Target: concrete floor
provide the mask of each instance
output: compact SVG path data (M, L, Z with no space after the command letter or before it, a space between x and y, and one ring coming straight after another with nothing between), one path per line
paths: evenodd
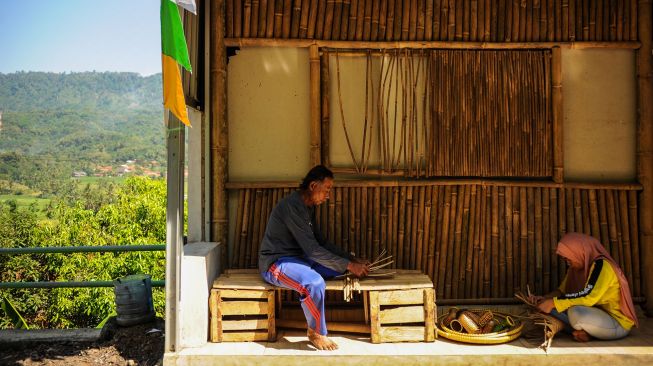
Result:
M506 344L496 345L472 345L453 342L441 337L432 343L395 343L371 344L368 336L334 333L329 336L340 346L337 351L317 351L308 342L304 332L295 330L278 330L278 342L209 343L201 347L184 349L177 354L168 354L164 359L164 365L241 365L264 364L289 366L294 365L377 365L381 364L394 365L445 365L449 366L468 365L523 365L527 366L540 365L570 366L575 365L615 365L653 365L653 318L643 318L639 329L634 329L627 338L616 341L594 341L586 343L578 343L565 333L557 335L548 353L522 338Z

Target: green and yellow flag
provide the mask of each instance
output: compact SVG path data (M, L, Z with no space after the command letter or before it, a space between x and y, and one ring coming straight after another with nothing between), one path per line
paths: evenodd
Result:
M182 24L177 6L177 2L181 1L184 8L188 8L188 2L192 3L194 8L194 1L184 0L161 0L161 32L162 54L163 96L164 107L168 109L180 120L186 125L190 126L190 122L188 118L179 68L179 64L191 73L192 71Z

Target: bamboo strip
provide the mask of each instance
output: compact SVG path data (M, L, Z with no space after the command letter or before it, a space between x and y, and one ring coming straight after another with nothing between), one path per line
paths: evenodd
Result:
M352 41L355 39L356 30L357 24L358 10L359 0L351 0L349 11L349 18L347 28L347 40ZM361 0L359 1L365 1Z
M234 30L234 37L241 37L242 33L242 11L243 1L239 0L234 0L234 22L233 26Z
M395 18L395 0L387 0L387 9L386 24L385 41L390 41L394 40L393 34L394 36Z
M450 286L450 295L446 295L449 297L458 298L458 285L460 278L459 268L461 267L462 251L461 245L464 204L465 197L468 186L466 185L458 186L458 191L456 196L455 205L451 205L455 213L454 225L452 225L453 233L453 242L451 242L453 265L451 269Z
M232 248L229 252L229 267L236 267L236 262L241 244L241 238L240 234L243 221L243 210L245 206L245 196L246 190L244 189L239 191L239 194L235 226L234 239L234 243Z
M353 50L367 50L372 49L376 50L401 49L409 48L414 49L433 49L492 50L500 50L549 49L556 47L571 49L630 49L635 50L640 48L641 43L636 41L606 42L597 42L593 41L581 42L462 42L436 41L399 41L379 42L357 41L341 41L298 39L283 39L282 35L279 39L239 38L226 38L223 43L228 47L279 47L306 48L313 44L327 48ZM318 26L319 24L319 12L318 14Z
M276 39L282 37L283 12L284 2L286 0L275 0L274 7L274 27L273 34ZM237 4L239 2L235 0Z
M251 16L252 8L251 10L252 4L252 0L244 0L243 9L243 28L242 33L244 38L250 37Z
M426 0L425 3L425 7L424 28L425 26L423 40L429 41L434 39L434 6L436 5L433 0ZM439 1L435 0L435 1L439 8ZM435 10L439 12L438 8Z
M447 263L449 256L447 252L449 228L449 216L451 209L451 187L447 186L445 188L444 186L443 205L438 221L442 223L440 230L440 237L438 251L439 260L437 268L438 269L437 286L438 297L443 297L445 288L445 278Z
M371 24L370 35L368 39L375 42L378 38L379 33L380 17L381 6L380 1L374 1L372 7Z
M498 254L499 252L498 262L499 278L498 276L499 286L499 296L506 297L510 293L507 278L507 243L506 232L505 207L506 187L498 187L498 208L497 212L498 228ZM493 263L495 266L497 263Z
M250 31L250 36L254 37L258 37L259 24L260 2L259 0L252 0L251 10Z
M573 41L572 42L576 40L576 0L568 0L569 6L568 22L569 22L568 30L569 34L569 41Z
M624 261L625 265L622 269L627 277L631 288L633 288L633 275L632 248L630 239L629 206L627 192L623 191L619 191L619 199L622 239L624 251Z
M342 6L341 18L340 23L340 34L338 39L343 40L348 40L349 21L351 6L351 0L344 0Z
M491 249L489 258L494 258L497 262L501 260L499 250L499 187L492 187L491 194L491 242L490 240ZM486 273L490 274L490 273L487 267L492 267L490 278L491 283L495 283L499 286L492 286L492 290L491 297L499 297L501 287L500 280L500 269L498 265L493 265L486 259Z
M424 218L426 214L425 199L425 191L426 187L422 186L423 187L419 187L417 207L417 226L416 249L415 253L411 253L413 265L416 269L421 270L425 267L422 266L422 259L424 256L424 248L425 226Z
M330 135L329 131L330 125L329 92L330 88L329 79L329 55L328 51L324 51L320 57L320 90L321 106L320 111L321 117L320 150L322 163L327 166L331 165L329 156L330 146L329 142L330 140Z
M633 291L633 296L641 296L641 280L642 282L640 267L641 264L646 262L640 258L639 243L639 236L640 234L638 220L638 211L637 194L634 192L628 192L629 217L629 221L632 228L631 232L632 256L635 260L633 264L633 282L631 288Z
M309 16L311 8L311 0L303 0L301 5L299 27L298 38L307 38L309 25Z
M337 40L342 39L340 38L341 32L341 27L343 12L343 0L335 0L331 34L330 39Z
M335 0L326 0L325 18L324 22L324 26L321 38L327 40L331 40L332 30L333 32L334 14Z
M366 0L358 0L358 5L356 22L355 33L355 39L359 41L363 39L363 35L365 19Z
M234 37L234 1L239 1L237 0L227 0L225 6L225 25L226 23L225 29L226 37Z
M362 39L367 40L371 39L370 38L371 32L371 26L373 5L372 2L378 2L375 0L366 0L365 3L363 24L363 28Z

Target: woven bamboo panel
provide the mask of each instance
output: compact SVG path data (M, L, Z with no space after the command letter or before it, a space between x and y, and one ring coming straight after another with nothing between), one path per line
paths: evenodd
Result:
M466 1L426 0L226 0L226 35L230 38L278 38L363 41L435 41L510 42L570 41L637 41L637 0L610 1L602 0L473 0Z
M333 128L344 130L342 141L337 142L349 148L350 163L332 167L342 173L387 175L400 173L410 177L551 177L553 173L553 153L551 87L551 50L489 51L485 50L391 50L373 57L366 53L366 74L368 79L365 85L344 83L343 88L357 90L364 99L365 106L376 106L353 118L344 107L341 92L341 79L347 79L346 73L341 77L339 57L337 51L329 53L334 65L325 73L335 79L337 95L329 97L341 114L332 117ZM336 144L325 134L322 139L325 149ZM349 137L352 131L361 131L362 141ZM373 85L375 80L379 81L370 93L367 85ZM362 151L351 146L362 146ZM369 153L376 149L378 155ZM374 61L379 67L372 67Z
M557 287L565 272L565 263L554 254L557 241L565 232L581 232L598 237L625 272L635 297L642 296L642 278L640 256L637 191L631 187L617 188L540 187L526 184L457 184L432 182L406 184L365 185L334 188L329 201L318 208L318 225L324 234L338 245L361 256L372 258L385 248L394 258L396 268L421 270L432 279L439 299L466 298L511 298L516 290L525 290L527 285L537 293L545 293ZM276 202L290 192L292 187L282 188L256 188L240 189L234 240L229 249L231 268L256 268L258 250L268 217Z

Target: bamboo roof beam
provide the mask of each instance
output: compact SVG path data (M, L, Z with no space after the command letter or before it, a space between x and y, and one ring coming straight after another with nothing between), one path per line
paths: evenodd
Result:
M307 39L280 39L258 38L224 38L224 44L228 47L282 47L307 48L314 44L320 47L339 49L399 49L403 48L420 49L431 49L435 48L442 49L549 49L555 47L574 49L606 48L611 49L637 49L641 48L641 43L635 41L613 42L456 42L434 41L408 41L386 42L348 41L315 40Z

